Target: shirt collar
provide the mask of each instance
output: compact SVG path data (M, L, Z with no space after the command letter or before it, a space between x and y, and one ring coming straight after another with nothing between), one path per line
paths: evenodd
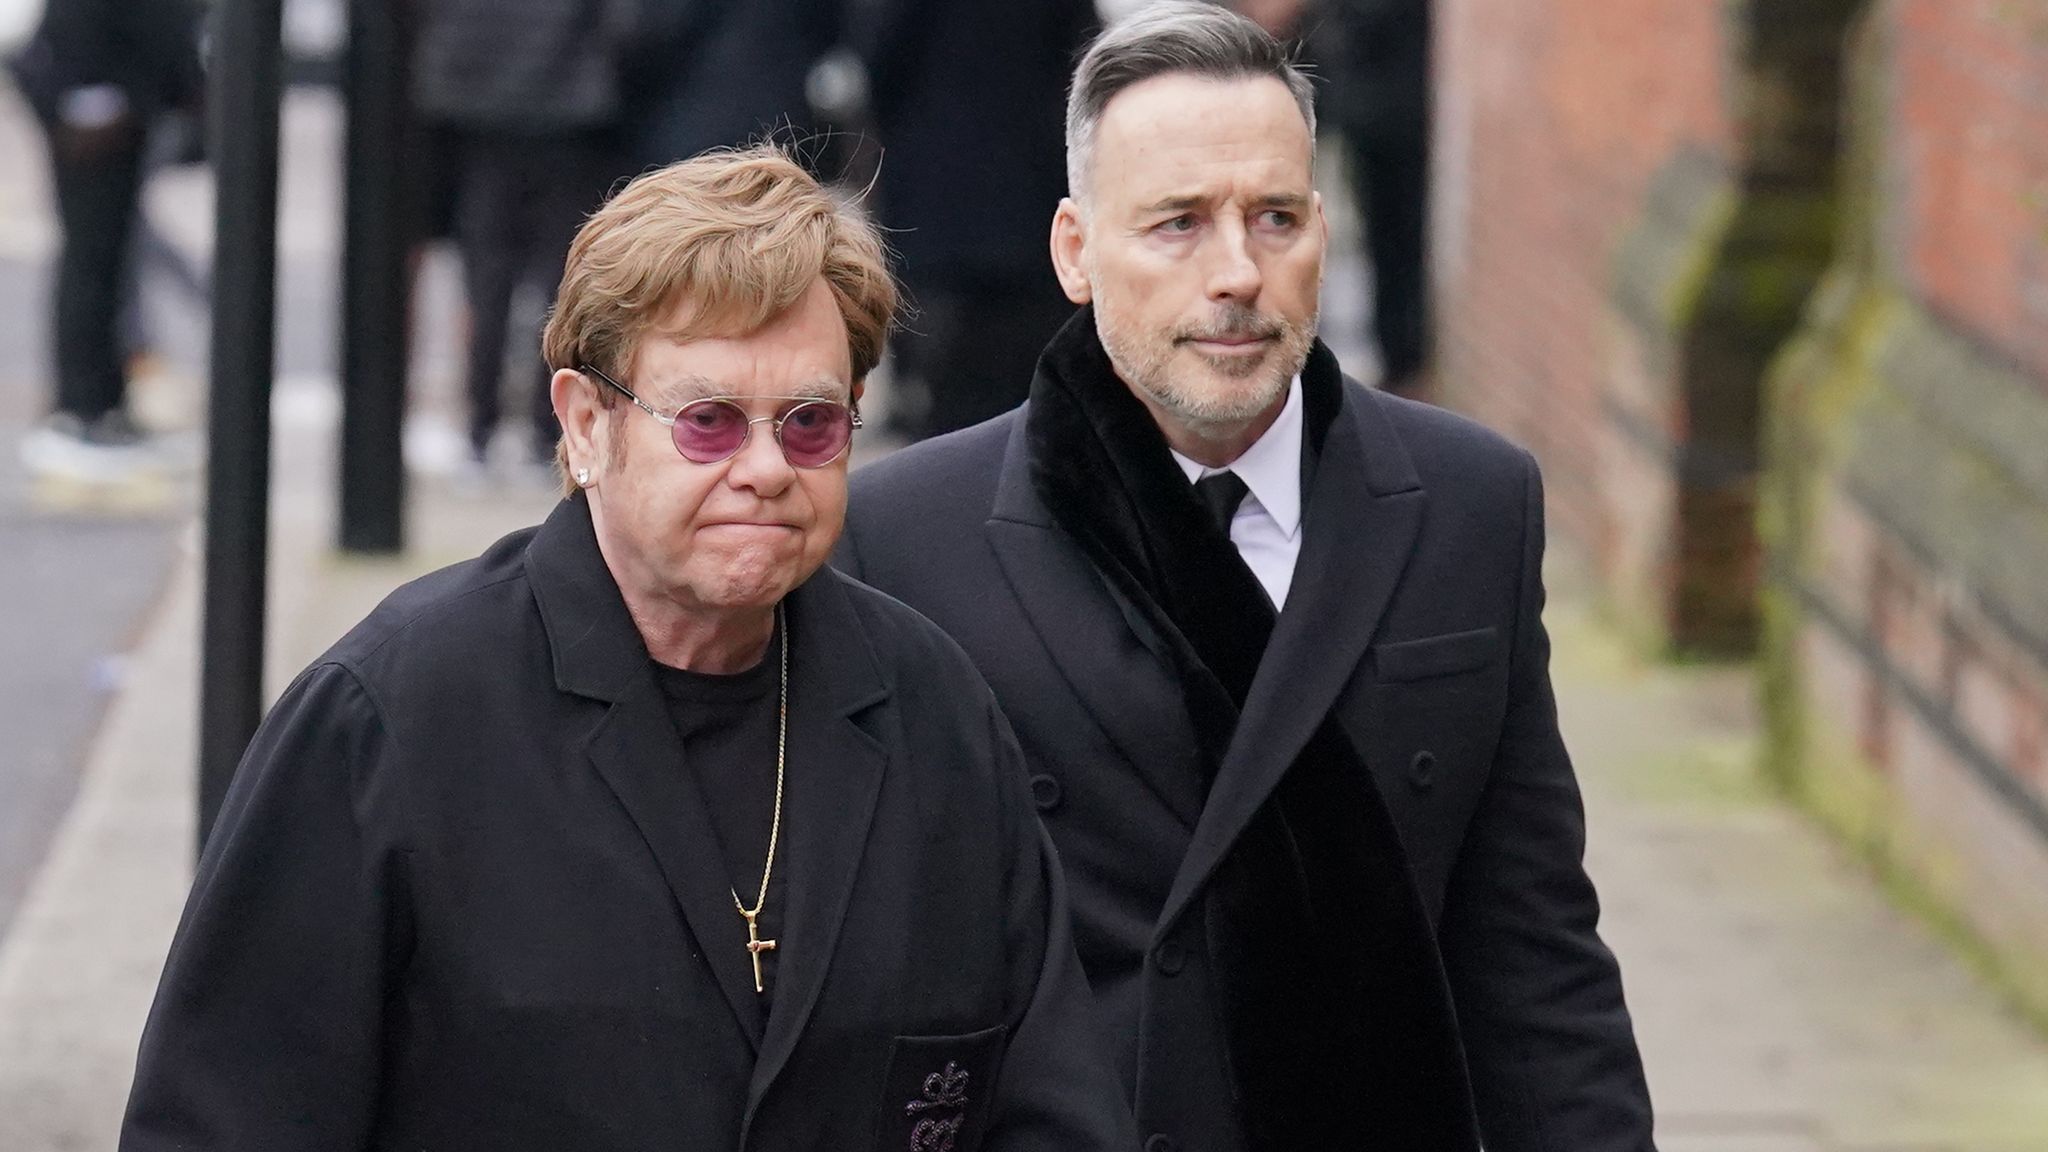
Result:
M1272 425L1251 446L1226 468L1209 468L1171 449L1174 458L1190 482L1224 470L1235 472L1286 536L1292 540L1299 528L1301 515L1301 479L1304 423L1301 379L1297 376L1291 381L1284 406Z

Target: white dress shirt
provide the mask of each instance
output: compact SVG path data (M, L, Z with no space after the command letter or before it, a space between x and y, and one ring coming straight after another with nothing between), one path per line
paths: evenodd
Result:
M1303 419L1302 385L1298 375L1291 383L1285 404L1273 424L1238 458L1226 468L1209 468L1175 451L1173 457L1191 482L1222 471L1233 471L1247 486L1248 494L1236 510L1229 537L1278 610L1283 609L1301 546Z

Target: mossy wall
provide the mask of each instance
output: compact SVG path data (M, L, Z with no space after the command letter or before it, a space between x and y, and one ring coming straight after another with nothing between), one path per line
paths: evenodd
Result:
M1945 315L1931 299L1901 225L1926 206L1900 202L1925 154L1901 146L1901 120L1931 95L1900 62L1901 37L1916 24L1918 0L1888 0L1875 6L1855 37L1847 120L1851 126L1838 261L1771 373L1759 528L1768 561L1759 670L1767 724L1766 770L1857 850L1900 895L1978 961L2038 1019L2048 1021L2048 568L2048 382L1962 318Z
M1663 430L1660 441L1643 445L1663 455L1671 493L1658 520L1635 525L1636 535L1655 544L1636 566L1613 573L1628 617L1654 621L1664 647L1685 655L1740 656L1753 650L1762 560L1755 533L1757 477L1761 457L1762 385L1771 360L1789 337L1834 254L1842 54L1845 34L1862 0L1755 0L1725 6L1735 63L1728 94L1738 144L1730 162L1711 174L1694 154L1678 153L1664 166L1645 212L1616 264L1614 300L1623 350L1618 356L1615 414L1642 443L1644 427Z

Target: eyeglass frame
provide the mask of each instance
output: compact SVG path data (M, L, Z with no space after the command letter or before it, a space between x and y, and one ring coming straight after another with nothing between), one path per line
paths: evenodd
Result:
M828 467L843 458L851 451L852 433L864 427L857 400L847 405L825 397L707 396L683 403L672 413L665 414L649 405L631 390L594 366L586 363L575 368L578 373L595 377L618 392L672 432L683 411L696 404L710 402L738 404L733 402L743 399L774 399L791 401L791 405L777 416L753 417L741 411L747 422L742 439L730 454L711 461L696 461L683 453L680 445L675 445L678 455L687 462L704 466L723 463L736 457L747 447L754 424L771 423L778 450L790 467L811 470ZM850 418L847 442L830 458L813 465L802 465L791 459L781 440L782 425L789 416L804 406L822 404L846 409Z

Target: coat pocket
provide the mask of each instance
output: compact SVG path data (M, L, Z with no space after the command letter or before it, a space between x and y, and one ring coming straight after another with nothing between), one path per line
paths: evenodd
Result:
M1417 680L1452 675L1484 667L1497 657L1500 647L1499 630L1490 626L1479 629L1377 645L1372 649L1376 676L1380 682Z
M900 1036L895 1039L881 1099L878 1105L873 1146L875 1152L972 1152L982 1144L1005 1048L1006 1024L976 1032L950 1036Z

